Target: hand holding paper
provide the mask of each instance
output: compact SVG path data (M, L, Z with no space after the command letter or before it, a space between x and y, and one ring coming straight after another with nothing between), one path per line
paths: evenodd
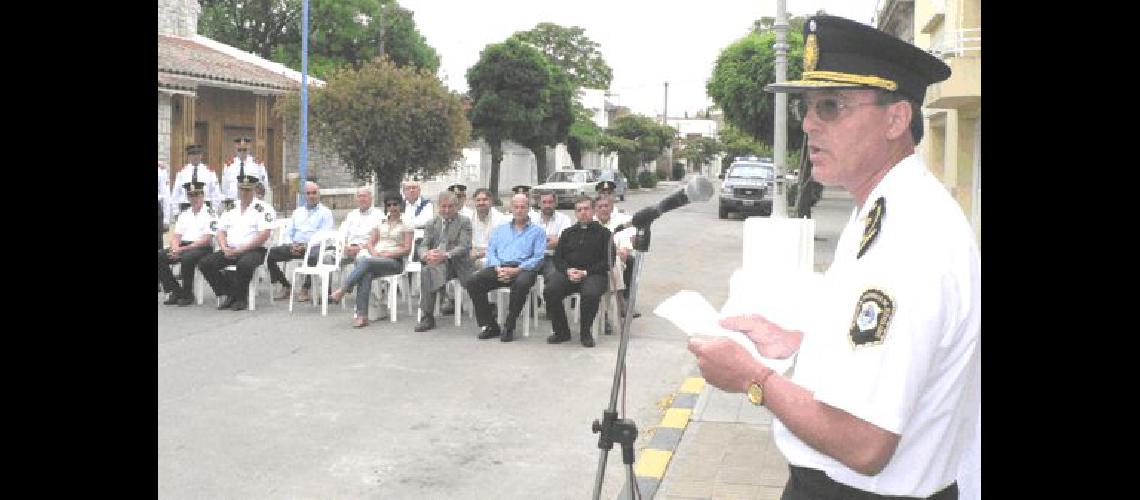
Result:
M693 291L683 290L659 304L654 313L674 323L677 327L690 336L698 335L729 338L741 346L759 362L781 374L785 373L793 363L794 357L779 359L764 357L758 351L754 342L741 332L727 329L720 325L718 312L699 294Z

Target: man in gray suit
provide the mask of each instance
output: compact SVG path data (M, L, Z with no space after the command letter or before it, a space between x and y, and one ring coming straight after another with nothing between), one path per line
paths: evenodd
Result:
M415 328L416 333L430 330L436 326L433 315L436 297L442 287L452 278L459 278L461 282L467 280L474 270L470 255L472 232L471 219L458 214L459 207L454 194L448 191L442 191L436 201L437 215L424 226L424 236L418 245L423 267L421 273L421 291L420 306L422 313L422 318Z

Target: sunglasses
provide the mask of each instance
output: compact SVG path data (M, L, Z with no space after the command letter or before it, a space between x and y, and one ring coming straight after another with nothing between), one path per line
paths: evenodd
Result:
M843 110L865 105L874 105L878 104L874 102L854 103L848 103L838 97L825 97L812 101L805 99L796 99L793 105L793 114L796 120L803 121L807 116L809 108L814 109L815 114L818 119L825 122L835 121Z

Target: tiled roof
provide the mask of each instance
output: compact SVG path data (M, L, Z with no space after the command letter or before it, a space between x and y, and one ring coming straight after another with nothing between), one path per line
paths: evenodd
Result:
M194 88L193 81L209 80L225 84L232 84L256 87L279 91L300 89L300 85L297 80L230 54L194 39L162 34L158 34L158 67L159 85L165 87Z

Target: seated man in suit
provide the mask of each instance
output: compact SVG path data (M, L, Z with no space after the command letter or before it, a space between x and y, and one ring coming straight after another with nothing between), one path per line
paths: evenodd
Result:
M164 305L189 306L193 301L194 272L200 260L214 252L211 244L218 222L212 210L204 206L204 182L188 182L184 187L190 199L191 207L177 216L170 240L170 247L159 251L158 258L158 274L164 288L170 294ZM170 265L181 262L182 285L175 280Z
M542 227L532 222L528 215L529 199L525 194L516 194L511 200L512 221L493 230L486 254L485 267L472 275L465 285L473 303L478 324L481 328L479 340L500 336L503 343L512 341L515 324L521 312L543 262L546 243L546 234ZM502 286L510 286L509 311L502 331L492 317L487 292Z
M414 330L419 333L436 327L433 315L436 297L441 288L452 278L458 278L461 283L466 281L474 270L469 255L471 247L471 222L467 217L459 215L455 195L448 191L442 191L436 200L438 215L426 224L424 237L419 244L419 251L423 267L420 273L421 284L420 303L422 318Z
M200 269L217 297L227 297L218 308L239 311L247 308L248 289L255 269L264 262L267 249L264 245L269 238L276 213L272 206L260 200L254 199L253 189L259 181L256 177L242 174L237 177L239 202L235 208L224 213L219 221L217 235L218 251L202 259ZM223 267L236 264L236 277L222 276Z
M595 344L590 330L602 296L607 288L607 275L610 268L609 252L611 232L593 218L594 200L583 196L575 202L576 223L565 229L559 238L545 275L546 286L543 293L548 314L555 332L546 342L555 344L567 341L571 338L562 299L573 293L580 293L581 298L580 339L583 346L592 348Z

